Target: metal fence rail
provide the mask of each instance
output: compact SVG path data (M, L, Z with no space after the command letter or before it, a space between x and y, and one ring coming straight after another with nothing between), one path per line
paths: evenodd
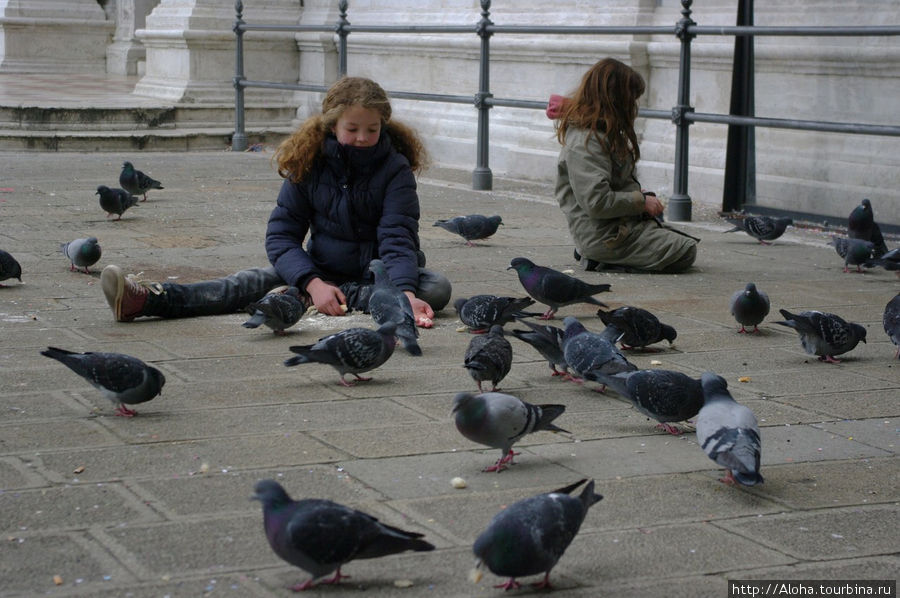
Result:
M243 1L235 0L236 19L233 29L236 35L235 102L235 130L232 140L232 151L244 151L248 145L244 119L244 89L250 87L303 91L324 92L327 86L300 83L292 84L245 79L243 61L243 34L248 31L313 32L334 32L337 37L340 76L347 74L347 37L354 32L383 33L475 34L480 37L479 78L478 91L472 96L388 90L388 95L394 98L473 105L478 111L475 167L473 171L473 190L488 190L492 189L492 173L489 167L489 112L494 106L545 110L547 103L513 98L495 98L490 90L490 38L495 34L626 35L671 35L680 39L679 75L675 105L670 110L639 108L639 117L671 120L676 128L673 192L668 205L669 219L687 221L691 219L691 199L688 193L689 145L689 126L696 122L725 124L746 127L764 127L900 137L900 126L825 121L767 118L729 114L697 113L690 104L691 40L698 35L733 36L873 36L900 36L900 25L838 27L804 26L700 26L691 19L692 0L681 0L681 19L672 26L559 26L495 25L490 18L491 0L480 0L481 18L473 25L351 25L347 18L348 0L338 0L339 18L334 25L283 25L249 24L243 21Z

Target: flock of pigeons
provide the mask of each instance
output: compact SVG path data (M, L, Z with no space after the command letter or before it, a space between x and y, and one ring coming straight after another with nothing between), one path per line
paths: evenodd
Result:
M698 380L677 371L638 368L617 348L646 350L655 343L675 340L678 332L645 309L630 305L611 310L594 296L610 290L610 284L592 284L519 256L509 262L527 296L510 297L484 294L455 300L454 307L460 320L473 335L464 356L464 366L476 384L478 393L460 392L454 397L451 412L459 433L475 443L502 450L499 459L483 471L501 472L513 464L515 442L538 430L569 433L554 423L566 411L563 404L529 404L497 387L512 368L513 350L503 327L513 322L524 327L510 330L511 335L531 346L546 360L552 374L605 393L607 387L632 403L637 410L660 423L657 427L676 435L684 432L672 424L694 418L698 444L711 459L726 469L724 483L750 485L764 482L760 470L761 442L757 420L751 410L733 400L723 377L707 371ZM272 479L257 482L254 497L262 502L265 535L277 556L309 573L313 577L291 589L306 590L322 577L335 575L318 583L338 583L344 576L340 567L353 560L435 548L422 535L387 525L367 514L325 499L292 500L283 487ZM577 533L590 507L603 498L594 491L594 480L581 480L559 489L518 501L502 510L476 539L473 549L477 559L472 581L480 580L482 566L509 581L494 587L517 588L521 577L544 574L537 587L550 588L549 574ZM370 262L374 283L367 310L378 328L351 327L307 345L292 345L286 367L315 362L330 365L338 372L340 385L351 386L390 358L399 342L410 355L422 355L412 309L406 295L393 285L380 259ZM162 372L134 357L115 353L78 353L52 347L40 353L57 360L88 381L115 404L117 416L137 415L127 406L147 402L159 394L166 380ZM782 309L779 324L795 329L806 352L830 363L866 339L866 328L829 313L811 310L795 314ZM898 268L897 249L888 251L872 215L871 203L865 199L850 215L850 236L832 241L847 266ZM250 318L242 325L251 329L264 325L281 335L307 312L296 287L281 287L246 308ZM126 162L120 178L121 190L98 186L101 205L108 214L121 214L138 201L135 196L163 186ZM751 282L732 296L730 308L743 333L754 333L771 309L768 296ZM467 245L496 233L501 217L473 215L438 221L434 225L464 237ZM765 244L780 237L791 220L747 215L730 232L741 229ZM564 317L562 329L548 323L560 308L578 303L594 304L605 329L599 333L589 330L575 317ZM100 247L94 238L65 243L63 251L74 267L87 268L99 259ZM883 318L885 330L900 352L900 292L887 305ZM21 267L7 252L0 252L0 279L21 278ZM537 302L548 306L543 313L525 311Z

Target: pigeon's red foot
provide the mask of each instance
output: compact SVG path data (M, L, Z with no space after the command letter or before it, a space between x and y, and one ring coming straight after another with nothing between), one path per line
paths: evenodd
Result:
M333 577L322 581L321 584L336 584L340 583L340 580L346 578L348 579L352 576L342 574L340 571L340 568L338 568Z
M289 589L294 592L299 592L304 591L313 587L314 587L313 579L312 578L302 583L292 586L291 585Z
M817 359L824 362L836 364L841 362L841 360L837 359L832 356L828 355L824 355L826 356L821 356Z
M538 589L553 589L549 580L549 570L545 575L545 577L541 581L531 584L533 588Z
M555 309L549 309L537 318L540 320L549 320L554 319L556 311Z
M719 479L719 481L728 485L732 485L732 486L736 485L736 481L731 470L726 470L726 474L724 477Z
M115 414L118 416L127 417L133 417L137 415L137 412L126 407L120 404L115 410Z
M502 584L498 584L493 587L498 588L502 588L506 591L513 589L519 589L522 585L516 581L515 578L510 578L508 581Z
M676 427L666 423L660 423L656 425L657 430L658 429L664 430L668 433L672 435L678 436L683 434L682 430Z

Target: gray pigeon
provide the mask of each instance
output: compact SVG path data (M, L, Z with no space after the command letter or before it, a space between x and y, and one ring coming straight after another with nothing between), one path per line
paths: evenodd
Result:
M306 499L294 501L277 481L267 479L256 483L254 498L262 503L264 530L269 544L278 557L312 575L311 579L290 588L296 593L314 587L314 581L334 571L335 575L319 584L337 584L343 578L350 577L341 574L341 567L352 560L376 558L406 551L432 551L435 546L421 539L423 534L405 531L380 522L372 516L326 499Z
M766 293L758 290L755 283L746 283L745 289L735 292L731 299L730 307L731 313L741 326L739 333L759 333L758 324L761 323L770 310L770 302ZM747 331L746 326L754 326L752 331Z
M511 447L526 434L542 430L569 433L551 423L565 411L565 406L552 404L534 405L521 400L511 395L497 392L490 392L475 395L463 392L454 397L452 413L455 418L456 427L463 436L472 441L493 448L498 448L502 450L501 458L492 466L485 468L486 472L500 472L513 462L513 458L516 454Z
M85 273L90 273L89 267L99 261L102 252L97 237L90 237L77 239L60 245L60 250L67 258L71 262L70 271L75 271L76 267L83 268Z
M759 472L760 465L761 443L757 419L749 408L735 402L727 389L727 383L724 378L710 372L704 372L701 377L704 399L704 403L696 419L696 436L699 445L713 461L726 468L726 476L719 481L733 485L735 481L743 485L752 486L764 481Z
M497 215L489 217L477 214L460 216L449 219L445 219L437 220L433 225L458 235L466 240L466 245L470 247L474 246L472 240L479 240L488 238L496 232L499 226L503 224L501 217Z
M537 588L550 589L549 575L579 530L590 507L604 498L594 492L594 481L583 479L575 483L551 492L538 495L515 502L498 513L475 541L473 551L477 558L476 569L485 566L496 575L510 578L506 583L495 586L507 590L520 588L516 578L544 573L543 580L532 585ZM587 482L579 496L570 496L570 492Z
M380 325L389 321L397 322L396 334L409 354L416 356L423 355L417 340L419 334L416 326L414 314L409 299L406 294L395 286L389 276L382 260L373 258L368 267L374 273L374 282L368 304L368 310L376 324Z
M781 308L780 312L785 319L774 323L795 329L800 337L802 345L807 354L819 356L818 360L833 363L840 363L834 356L849 352L861 341L866 342L866 328L856 323L849 323L834 314L818 311L806 311L795 314Z
M579 303L586 303L606 308L605 304L593 298L593 295L610 290L611 286L607 284L591 284L548 267L539 266L523 256L512 259L507 269L515 269L520 282L527 293L537 301L548 305L549 309L542 315L541 319L552 319L557 310L561 307Z
M21 278L22 270L20 265L16 259L7 251L0 249L0 282L13 278L16 278L20 283L22 282ZM0 284L0 288L6 285Z
M302 317L306 311L306 307L299 297L299 289L291 285L282 291L268 293L258 301L250 303L245 310L251 317L241 325L247 328L256 328L263 324L273 330L276 335L286 335L285 330L296 324Z
M102 185L97 187L96 194L100 195L99 200L100 207L107 212L107 219L113 214L118 214L117 220L121 220L122 214L128 209L138 203L138 199L123 189L117 188L110 189L109 187Z
M859 239L847 238L833 235L832 240L828 244L834 246L837 253L840 257L844 258L844 273L849 272L849 265L856 265L856 272L862 272L860 266L868 262L872 257L874 247L873 243Z
M385 363L393 353L397 342L395 332L396 322L387 322L375 330L358 327L350 328L322 338L312 345L298 345L290 346L289 351L298 354L284 361L284 365L288 366L316 362L330 365L340 373L340 384L347 387L354 386L353 382L347 382L344 377L347 373L353 374L358 381L367 381L372 379L358 375L374 369Z
M895 358L900 358L900 292L894 298L889 301L885 308L883 316L883 324L885 332L888 336L893 344L897 346L897 350L895 354Z
M613 326L623 333L618 339L623 349L632 349L636 348L649 351L655 349L646 349L647 345L653 344L666 339L671 345L677 336L676 330L671 326L660 322L655 315L644 309L631 306L625 306L609 311L604 311L601 307L597 312L598 317L608 326Z
M865 268L881 267L889 271L895 271L900 277L900 248L895 248L885 253L880 257L869 260L862 264Z
M568 366L565 360L562 348L564 333L562 329L547 324L541 325L524 320L518 320L522 324L528 326L530 330L514 329L510 331L515 337L530 345L548 361L549 366L552 371L551 376L568 376ZM556 366L560 366L562 370L558 370Z
M499 325L493 325L487 335L473 336L465 353L464 365L472 378L476 381L479 392L483 392L482 382L489 380L492 384L491 392L499 390L497 385L509 372L511 368L513 355L512 346L504 336L503 326Z
M621 372L638 370L636 366L628 361L615 347L613 343L622 333L613 326L608 326L601 335L587 330L576 318L569 316L564 319L565 331L563 345L564 357L570 368L581 378L604 384L598 374L610 375ZM605 383L601 391L605 391Z
M785 217L753 216L746 216L740 219L730 218L727 219L735 227L725 231L727 233L739 231L743 231L758 240L760 244L770 245L772 241L783 235L787 226L793 225L792 219Z
M863 199L860 205L853 209L848 218L848 237L868 241L873 243L873 254L876 259L882 256L887 252L887 247L879 226L874 220L874 213L869 199Z
M524 308L534 304L534 300L528 297L520 298L483 294L473 296L469 298L459 298L454 301L454 307L460 319L470 331L478 333L487 331L493 324L502 325L518 317L526 317L534 314L530 312L522 312Z
M40 354L58 361L86 380L116 405L115 414L121 416L132 417L138 414L125 406L139 404L149 401L159 394L165 383L165 376L157 369L148 365L139 359L125 354L94 352L78 353L53 347L49 347Z
M668 423L688 420L698 413L703 404L703 392L700 381L677 371L657 369L622 372L609 376L600 374L598 378L622 396L630 400L638 411L660 422L656 427L674 435L680 435L682 431Z
M125 190L134 195L143 195L143 201L147 200L147 192L152 189L164 189L161 183L147 175L143 172L135 169L131 162L127 161L123 163L123 167L119 177L119 183Z

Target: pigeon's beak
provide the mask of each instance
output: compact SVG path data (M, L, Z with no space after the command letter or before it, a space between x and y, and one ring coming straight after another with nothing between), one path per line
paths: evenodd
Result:
M254 494L247 499L250 500L256 500L260 501L263 499L258 494Z
M511 265L507 267L506 270L513 269L513 266Z
M482 565L481 559L477 559L474 566L469 573L469 579L474 583L478 584L484 575L480 569Z

